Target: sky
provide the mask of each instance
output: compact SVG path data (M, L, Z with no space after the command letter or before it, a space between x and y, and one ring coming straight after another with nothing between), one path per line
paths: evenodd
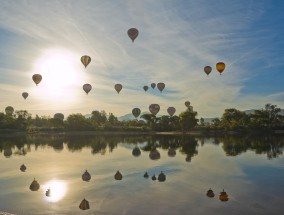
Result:
M104 1L96 0L67 1L59 0L9 0L0 0L0 112L4 112L6 106L12 106L16 110L26 110L34 116L52 116L59 112L67 116L73 113L89 114L94 110L104 110L117 116L128 114L136 107L147 112L150 104L159 104L161 108L159 114L166 116L168 107L176 107L176 115L186 110L185 101L190 101L199 118L220 117L226 108L236 108L240 110L262 109L268 102L284 109L284 15L283 11L284 5L283 0L154 0L108 0ZM127 30L134 27L140 32L133 43L127 34ZM217 62L224 62L227 66L221 76L214 67ZM85 68L79 59L84 55L89 55L93 61ZM165 88L161 93L157 88L151 89L150 83L165 82ZM42 74L42 81L37 87L32 79L32 74ZM92 84L92 89L87 96L81 87L86 83ZM207 76L202 69L206 66L212 66L212 72ZM118 94L113 87L118 83L123 85L122 91ZM29 92L27 100L22 97L22 92ZM149 85L149 90L145 93L142 86Z

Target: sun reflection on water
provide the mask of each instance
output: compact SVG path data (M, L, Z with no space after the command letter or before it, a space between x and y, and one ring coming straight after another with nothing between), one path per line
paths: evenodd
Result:
M67 186L65 181L59 180L53 180L49 181L45 184L42 186L44 190L44 195L45 195L44 199L49 202L57 202L61 200L65 195L67 190ZM50 195L48 196L46 196L46 192L49 188L50 190Z

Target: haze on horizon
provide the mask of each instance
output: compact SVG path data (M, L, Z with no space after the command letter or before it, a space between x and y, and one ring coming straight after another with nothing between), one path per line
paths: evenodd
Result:
M180 0L165 1L161 0L129 1L120 0L114 1L66 1L60 0L42 1L10 1L0 0L0 112L4 112L6 106L11 105L16 110L26 110L34 115L53 115L59 111L66 116L72 113L90 114L94 110L104 110L117 116L128 114L136 106L143 112L148 111L149 104L156 103L161 106L160 115L167 114L167 108L171 106L176 108L178 114L186 109L184 102L189 100L200 117L219 117L225 109L234 107L240 110L261 109L268 102L284 108L284 86L283 82L284 56L284 15L282 10L284 2L279 0L240 1L202 0L188 1ZM139 29L139 35L133 43L127 35L127 30L133 27ZM149 87L153 83L163 82L167 85L162 93ZM226 68L221 76L216 72L215 64L220 61L226 63ZM31 79L34 73L41 73L44 79L37 87ZM93 59L86 69L80 61L81 55L88 55ZM82 87L86 82L94 87L87 96ZM123 84L123 90L118 95L114 88L115 83ZM203 68L208 65L214 69L208 77L204 72ZM28 92L29 96L25 101L22 97L22 92ZM148 85L149 89L145 94L143 85Z

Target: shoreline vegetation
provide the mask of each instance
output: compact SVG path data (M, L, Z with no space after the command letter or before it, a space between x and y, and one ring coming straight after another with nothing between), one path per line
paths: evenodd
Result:
M202 118L197 118L198 113L194 111L192 106L188 106L186 110L177 115L171 116L165 115L157 117L155 114L144 114L140 116L140 120L136 119L123 121L119 121L118 118L111 113L108 114L104 111L92 111L91 116L88 118L79 113L71 114L64 121L64 115L61 113L56 113L54 117L46 116L41 117L37 115L33 119L26 109L13 112L0 113L0 135L13 134L18 134L45 135L49 134L64 135L82 134L87 135L115 135L119 134L138 135L181 135L204 136L237 135L284 134L284 117L281 113L281 109L276 105L266 104L264 108L253 112L249 114L234 108L225 109L223 115L219 118L214 118L211 122L207 122Z

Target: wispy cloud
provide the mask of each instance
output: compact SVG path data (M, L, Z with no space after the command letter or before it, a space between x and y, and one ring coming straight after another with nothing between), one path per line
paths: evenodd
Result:
M152 102L161 104L161 113L166 115L166 107L175 106L178 112L185 110L184 101L190 100L197 111L203 116L219 116L225 108L234 107L247 108L257 102L265 102L264 95L245 95L242 91L243 87L251 81L256 76L251 69L257 69L257 63L263 59L269 59L268 65L275 65L270 53L265 52L268 48L269 41L276 35L268 35L269 29L254 26L265 14L266 1L234 2L214 1L214 4L207 1L100 1L63 1L59 0L45 1L39 1L1 1L0 18L0 28L16 36L14 40L9 40L4 49L0 49L0 55L13 54L9 62L14 62L15 58L20 60L13 64L6 62L9 68L1 67L1 83L18 86L14 88L7 88L12 97L17 93L13 89L19 90L32 84L30 76L34 71L34 64L45 50L52 48L59 48L68 50L79 56L86 54L92 56L92 63L84 70L80 71L86 73L85 81L93 85L93 89L88 96L83 96L78 93L74 93L74 102L53 102L51 97L48 101L34 100L29 109L34 113L42 113L51 114L57 110L69 114L76 110L84 114L96 109L103 109L118 115L129 113L133 107L142 107L144 112ZM153 83L164 82L166 87L163 93L150 89L146 94L142 88L145 84L149 86ZM133 44L127 35L127 29L135 26L141 31ZM215 70L215 63L223 60L228 66L221 77ZM1 102L1 107L8 103L17 103L20 108L26 108L26 104L20 104L18 100L10 99L5 103ZM122 83L124 87L118 96L113 87L115 83ZM210 76L206 76L202 69L208 65L212 66L213 70ZM7 80L10 76L22 77L20 81ZM280 68L283 55L274 61ZM282 98L274 97L273 101L279 104ZM81 82L75 90L82 91ZM14 68L24 67L20 72ZM1 39L1 44L6 42ZM36 104L40 102L43 106ZM22 48L17 49L16 45ZM80 61L78 56L78 66Z

